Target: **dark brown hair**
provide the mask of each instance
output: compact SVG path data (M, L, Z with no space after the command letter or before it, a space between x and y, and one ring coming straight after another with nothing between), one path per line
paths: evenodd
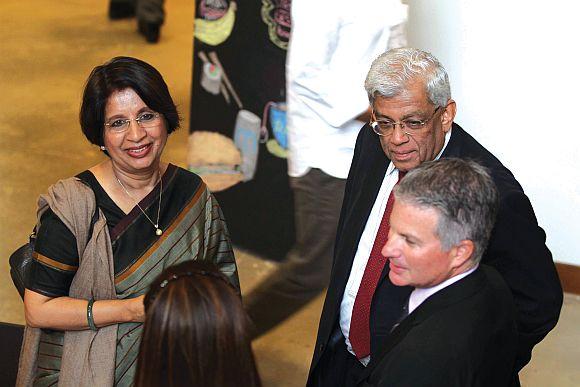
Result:
M139 387L168 386L172 387L187 386L221 387L225 386L256 387L261 386L250 344L248 328L249 320L243 308L238 292L212 264L196 261L188 261L166 269L153 283L144 300L146 315L135 380L135 386Z
M163 78L159 72L151 65L141 60L130 57L116 57L103 64L94 68L88 78L84 90L79 117L81 128L87 139L95 145L103 145L103 134L105 119L105 108L108 99L113 92L129 88L135 91L147 106L157 112L162 114L167 124L167 133L171 133L179 127L180 121L179 114Z

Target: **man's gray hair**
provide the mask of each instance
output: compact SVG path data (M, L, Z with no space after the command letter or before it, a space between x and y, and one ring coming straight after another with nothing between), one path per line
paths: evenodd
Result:
M444 68L438 60L432 54L413 48L397 48L388 51L380 55L372 64L365 81L365 88L372 106L377 97L384 97L389 98L397 96L403 91L410 81L417 80L422 80L425 85L428 98L435 106L445 107L451 97L451 93L448 76Z
M494 225L499 203L499 197L495 184L486 169L476 162L454 158L448 158L424 163L409 172L395 188L395 198L405 203L422 208L428 208L436 210L439 216L436 230L436 234L441 242L443 250L448 250L463 240L470 240L476 245L471 259L474 264L479 262L486 248Z

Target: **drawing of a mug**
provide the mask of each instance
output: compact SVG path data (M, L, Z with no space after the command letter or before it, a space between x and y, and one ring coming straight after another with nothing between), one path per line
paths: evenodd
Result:
M240 165L240 169L244 176L244 181L250 181L254 176L257 165L258 153L258 149L260 134L261 121L259 117L250 111L242 109L238 113L236 119L234 133L234 142L236 146L240 151L242 156L242 164Z
M288 146L286 123L286 103L282 102L278 102L278 103L270 101L265 106L262 119L261 136L261 142L265 144L268 140L268 130L265 123L269 121L272 132L276 141L282 149L286 150Z
M282 148L287 149L288 147L287 131L286 126L286 103L275 103L270 106L270 123L274 137Z

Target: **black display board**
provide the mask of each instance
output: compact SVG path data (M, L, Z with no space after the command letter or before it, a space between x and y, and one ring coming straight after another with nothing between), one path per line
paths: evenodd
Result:
M284 155L287 140L283 135L275 134L269 119L263 116L265 111L272 113L269 102L285 102L285 60L290 27L290 0L259 0L234 2L227 0L196 0L195 32L190 131L218 132L234 142L237 116L242 109L251 112L265 123L258 146L257 164L252 178L215 193L225 215L233 243L237 246L274 260L282 260L294 241L294 221L292 197L287 172L287 162ZM221 79L217 81L210 76L216 71L220 73ZM204 70L207 84L203 85ZM219 93L213 94L219 88Z

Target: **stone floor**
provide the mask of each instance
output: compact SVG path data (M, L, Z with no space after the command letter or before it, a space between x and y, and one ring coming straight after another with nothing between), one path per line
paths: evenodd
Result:
M60 178L68 177L98 162L102 155L86 142L80 133L77 116L84 79L93 67L116 55L128 55L140 57L156 66L165 77L184 118L183 129L172 135L165 153L166 160L182 166L185 162L191 78L193 0L170 0L166 2L167 18L159 45L149 45L137 34L135 20L111 22L106 18L107 2L103 0L65 0L57 2L49 0L1 0L0 5L0 204L0 256L5 257L25 241L35 221L35 199L46 187ZM322 296L271 333L256 341L254 346L265 387L286 387L303 386L310 361L322 300ZM533 361L522 373L523 386L580 386L580 297L567 294L559 326L535 349ZM7 258L0 261L0 322L23 323L22 304L10 281ZM243 293L254 286L274 265L242 251L237 250Z

